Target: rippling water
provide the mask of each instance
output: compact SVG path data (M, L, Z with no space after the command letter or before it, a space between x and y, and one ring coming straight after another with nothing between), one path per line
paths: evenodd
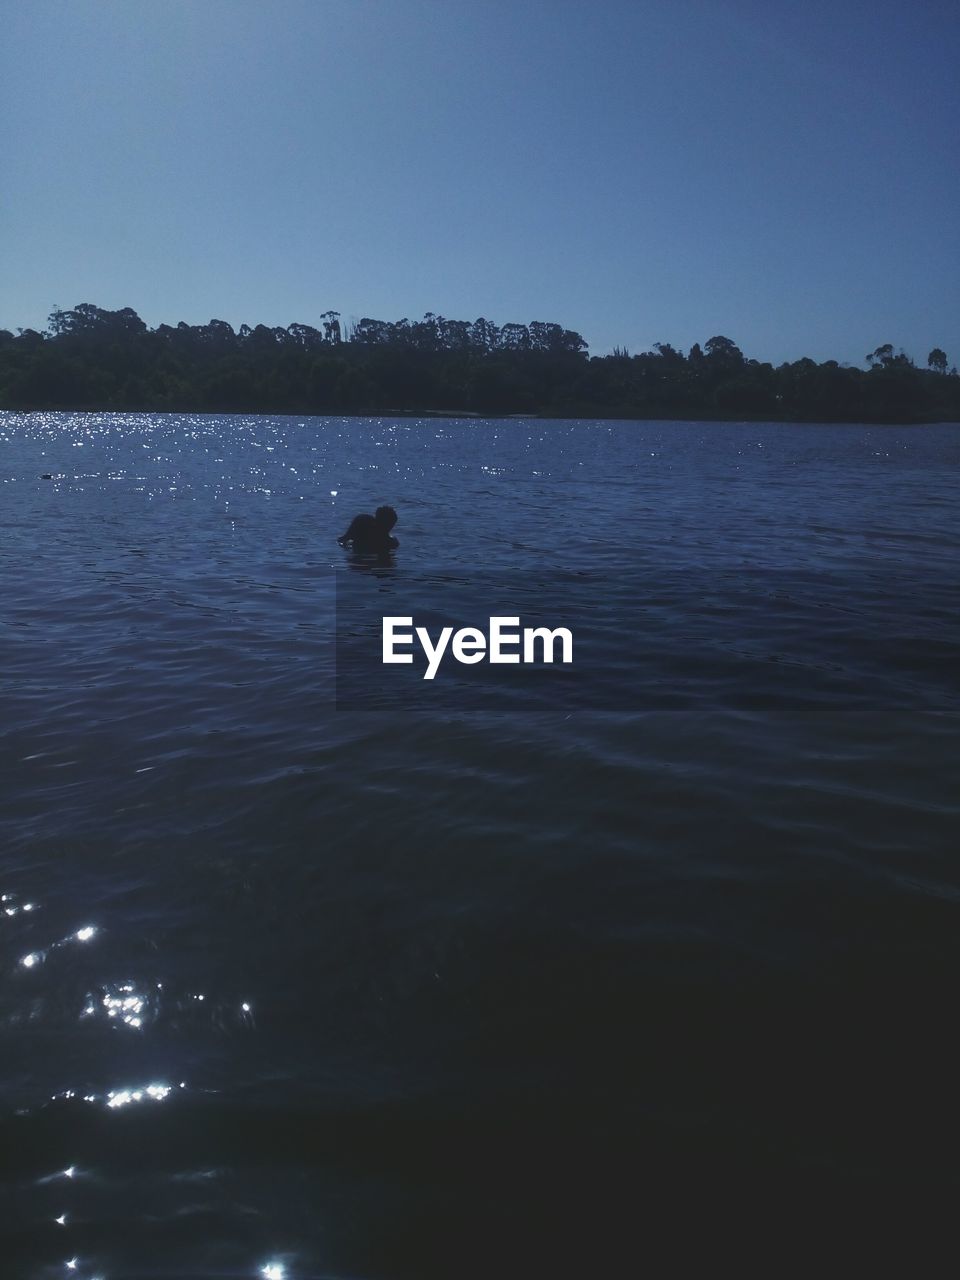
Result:
M957 955L959 429L739 424L402 421L151 415L0 415L0 764L3 782L0 859L0 1160L8 1220L1 1244L14 1276L440 1277L636 1273L654 1235L717 1210L733 1233L751 1234L759 1216L825 1191L849 1200L935 1196L954 1184L952 1023ZM534 583L593 626L595 667L584 700L568 705L554 693L514 708L452 697L370 712L336 699L334 629L338 591L437 606L451 586L483 581L486 595ZM358 565L334 543L352 515L386 501L398 507L400 548L389 566Z

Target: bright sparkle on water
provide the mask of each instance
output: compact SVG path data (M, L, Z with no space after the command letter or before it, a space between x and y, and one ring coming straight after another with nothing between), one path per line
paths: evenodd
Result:
M154 1084L141 1089L112 1091L107 1094L107 1107L113 1109L118 1109L124 1106L141 1102L148 1098L155 1101L163 1101L171 1091L171 1087L166 1085Z
M102 998L102 1003L107 1012L108 1017L119 1020L124 1024L134 1029L140 1029L143 1021L142 1017L146 1004L144 997L137 993L132 984L122 984L116 989L117 993L105 992ZM88 1005L84 1011L85 1015L93 1011L92 1006Z

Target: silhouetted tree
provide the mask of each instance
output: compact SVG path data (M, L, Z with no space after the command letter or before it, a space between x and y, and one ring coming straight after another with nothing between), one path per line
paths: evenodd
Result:
M500 334L500 345L504 350L519 351L525 351L530 349L530 334L526 325L509 323L501 327Z
M685 363L685 359L682 353L674 348L671 344L658 342L654 344L654 349L663 361L676 366Z
M888 368L896 366L913 368L913 361L901 350L895 353L892 344L888 343L880 346L865 357L871 368Z
M940 348L935 348L929 352L927 360L928 367L934 372L940 374L944 374L947 372L948 360L946 353Z
M297 323L293 323L287 327L287 331L293 341L306 349L314 349L324 343L323 335L314 327Z
M721 335L710 338L704 345L704 353L707 360L714 366L730 368L744 364L744 354L731 339Z
M324 313L320 316L323 327L325 340L332 344L339 344L342 338L338 312L330 310Z
M494 350L499 344L500 332L497 326L483 318L477 318L471 327L471 336L472 346L477 350L483 352Z

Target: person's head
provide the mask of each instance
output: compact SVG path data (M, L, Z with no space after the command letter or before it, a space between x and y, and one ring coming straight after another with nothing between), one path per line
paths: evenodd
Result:
M375 519L378 525L387 531L391 530L397 522L398 518L396 511L391 506L380 506L375 513Z

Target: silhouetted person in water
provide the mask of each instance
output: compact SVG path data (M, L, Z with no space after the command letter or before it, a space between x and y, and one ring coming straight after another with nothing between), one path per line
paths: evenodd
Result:
M337 541L342 546L350 545L354 551L363 554L383 554L399 546L398 540L391 536L391 531L397 522L398 516L391 506L380 506L374 515L362 514L355 516L345 533Z

